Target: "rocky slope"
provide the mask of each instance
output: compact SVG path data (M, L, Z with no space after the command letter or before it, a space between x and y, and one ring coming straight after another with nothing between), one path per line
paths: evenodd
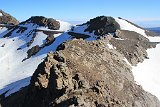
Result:
M42 17L31 17L31 18L9 29L5 27L5 30L0 33L0 62L1 60L0 66L2 66L0 73L2 74L0 80L0 89L6 88L4 87L8 85L9 85L4 91L16 88L16 90L12 92L11 90L11 93L15 92L18 88L17 87L21 88L23 86L28 84L30 80L30 76L32 75L34 71L37 67L39 63L43 61L43 58L45 58L48 52L54 50L51 45L53 45L53 41L54 42L58 42L55 39L55 37L60 35L62 33L56 34L51 32L58 31L64 31L70 28L70 24L61 21L57 21L53 19ZM22 85L19 85L19 83L14 83L16 84L9 86L11 85L8 84L16 82L18 80L22 80L20 79L24 79L25 83L24 81ZM56 45L58 45L64 41L62 40L63 41L59 41L59 43L54 43ZM12 76L14 74L18 74L14 76ZM0 93L4 93L2 92L0 92Z
M107 38L101 40L89 42L82 40L77 40L75 39L69 42L63 44L64 49L53 53L49 53L47 57L38 67L32 76L30 85L22 89L20 92L16 93L2 101L2 107L5 105L4 107L37 107L67 107L71 106L80 107L158 107L160 103L156 97L144 91L141 86L135 84L134 79L130 67L124 60L122 55L116 51L108 48L106 44L108 40Z
M53 19L40 16L36 16L29 19L12 28L0 33L0 41L1 45L0 52L0 66L4 66L0 72L2 75L0 79L0 102L3 107L36 107L34 106L43 107L70 107L68 106L87 107L93 106L98 107L158 107L160 103L156 97L147 92L145 92L141 86L136 84L133 76L131 66L135 66L140 63L149 58L148 56L147 49L155 48L160 41L152 41L152 38L156 35L128 21L121 18L116 18L101 16L90 20L82 25L72 26L68 23ZM14 59L13 56L19 56ZM8 54L5 53L7 49Z
M5 11L0 10L0 24L14 24L15 25L19 24L19 21L15 18L9 14L4 12Z

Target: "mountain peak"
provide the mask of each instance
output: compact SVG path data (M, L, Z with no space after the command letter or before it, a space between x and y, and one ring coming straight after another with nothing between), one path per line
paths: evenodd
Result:
M88 28L84 31L88 31L91 32L96 31L94 33L97 35L103 35L109 33L113 33L118 29L120 29L120 25L116 22L114 18L109 16L99 16L97 17L93 19L92 19L85 24L88 24Z
M0 10L0 24L14 24L15 25L19 24L19 21L15 18L9 14L4 12L5 11Z
M50 29L55 30L59 30L60 26L60 23L54 19L52 18L47 18L43 16L33 16L27 20L21 23L32 23L36 24L40 26L48 27Z

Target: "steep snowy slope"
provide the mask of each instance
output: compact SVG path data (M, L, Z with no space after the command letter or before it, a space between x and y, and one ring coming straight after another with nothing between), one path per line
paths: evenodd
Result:
M0 31L0 57L0 83L0 89L4 89L0 91L0 93L3 93L4 91L12 89L13 90L7 93L11 93L15 91L20 88L29 84L30 78L30 77L33 73L37 67L39 63L41 63L46 55L53 48L48 48L46 51L46 47L51 44L47 44L47 39L48 35L43 33L35 30L41 28L47 30L49 26L43 26L36 23L32 23L31 20L27 20L29 21L24 22L13 28L8 30L6 28L2 28ZM58 21L60 22L60 31L65 31L69 29L70 29L71 25L68 23L62 21ZM38 46L38 51L41 51L33 57L34 53L29 56L29 50L34 51L35 51L34 47ZM63 39L58 42L63 43ZM54 36L58 36L61 34L57 34ZM17 83L18 80L22 80L18 82ZM33 50L30 49L34 48L33 49Z
M21 88L29 84L30 82L30 78L39 64L43 61L47 54L48 53L56 50L58 46L64 42L74 38L82 38L88 40L94 40L98 38L99 37L93 34L94 33L84 32L84 31L87 27L87 25L75 26L73 26L69 23L58 20L52 24L53 27L57 27L55 30L49 29L49 25L51 24L47 24L42 20L47 20L46 18L42 17L31 17L31 18L24 22L23 22L16 26L11 29L7 30L4 27L1 31L0 37L0 65L2 68L1 67L0 72L2 74L0 77L0 94L5 93L3 92L9 91L4 95L7 96L17 91ZM65 31L64 33L52 34L54 31L61 32L61 31ZM61 22L59 28L57 26L57 22Z
M132 66L132 70L134 75L135 81L139 84L147 91L155 95L160 99L160 78L159 80L160 74L160 68L159 64L160 58L160 44L158 44L157 44L156 48L152 48L147 50L148 56L149 59L145 59L144 62L140 63L136 66ZM139 28L133 25L122 19L116 18L116 20L119 24L122 30L127 30L136 32L142 35L147 38L152 42L158 42L160 43L160 37L151 37L151 36L146 34L144 29Z
M148 35L146 34L147 30L143 29L141 27L133 25L133 24L125 20L120 18L115 18L115 19L119 23L121 30L128 30L128 31L133 31L138 33L149 39L151 42L156 42L158 40L159 41L158 39L157 40L155 39L154 40L152 38L153 35ZM153 40L153 41L152 41Z
M143 88L147 91L153 94L154 95L156 95L160 100L160 78L159 80L160 74L160 69L159 64L160 58L159 53L160 55L160 44L159 44L155 47L157 48L149 49L147 50L149 59L144 60L144 62L143 63L139 63L136 67L133 67L133 71L132 69L135 78L135 82L136 80L138 84L142 85ZM160 42L160 38L156 38L159 40Z

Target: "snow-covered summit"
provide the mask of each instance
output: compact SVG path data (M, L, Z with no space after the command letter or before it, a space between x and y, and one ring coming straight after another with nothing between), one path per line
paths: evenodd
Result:
M18 87L19 84L19 88L18 89L25 85L24 84L28 85L25 82L22 86L21 83L20 83L13 85L10 86L9 84L13 83L19 80L22 80L31 76L37 67L40 62L42 62L44 57L46 57L47 53L52 50L51 46L50 45L55 41L54 34L46 32L41 31L37 31L36 29L41 28L42 30L47 29L45 30L50 30L49 28L56 30L66 30L70 29L70 24L65 22L59 21L57 21L53 19L49 19L47 23L43 23L43 21L48 19L46 18L40 18L44 20L39 20L39 16L38 18L34 18L35 23L34 21L30 19L17 25L16 26L9 29L5 28L0 29L0 69L0 74L1 74L0 78L0 93L7 90L13 89ZM62 34L60 33L55 35L57 36L56 37ZM62 43L61 39L59 42ZM26 81L29 83L29 80ZM1 89L5 89L3 90L1 90Z

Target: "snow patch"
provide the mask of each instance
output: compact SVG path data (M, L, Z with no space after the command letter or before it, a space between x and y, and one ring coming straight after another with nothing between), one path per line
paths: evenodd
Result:
M137 83L143 87L143 89L147 91L156 96L160 101L160 78L159 80L160 74L160 69L159 65L160 57L159 58L160 50L160 44L159 44L155 47L157 48L148 49L147 51L149 59L145 59L143 63L139 63L136 67L134 66L132 66L132 69L133 73L136 83ZM115 19L119 24L121 29L123 30L127 30L136 32L142 35L147 38L152 42L160 42L160 37L151 37L146 35L144 30L133 25L122 19L115 18ZM126 59L124 60L128 63L129 63Z
M116 38L114 39L121 40L126 40L121 38Z
M36 46L37 45L42 46L44 44L45 40L47 37L47 35L41 32L37 32L36 35L35 39L34 37L34 42L32 43L30 47Z
M7 30L7 28L5 27L0 27L0 34Z
M95 40L97 36L94 34L94 30L92 33L87 32L89 31L84 32L86 31L84 30L88 28L88 25L83 25L81 26L75 26L73 30L73 32L87 35L92 36L87 40L91 41L89 40Z
M60 22L60 29L58 30L66 31L70 29L72 25L70 23L59 20L56 20Z
M0 73L0 89L5 88L5 86L9 84L18 80L20 80L32 75L34 71L37 67L39 63L43 61L42 58L46 57L43 55L42 55L35 58L31 58L23 62L21 61L27 56L27 52L28 48L25 48L21 50L17 50L19 47L19 45L23 45L25 42L17 38L13 38L8 39L4 38L2 39L1 37L0 42L0 46L4 44L6 45L4 47L0 47L0 68L1 66ZM14 41L12 40L14 39Z
M4 16L3 15L0 11L0 16Z
M113 45L112 45L108 43L107 45L109 48L110 49L114 49Z
M145 30L144 30L133 25L129 23L125 20L117 18L115 18L116 22L119 24L121 29L123 30L127 30L136 32L146 37L147 38L149 37L145 34Z
M125 56L123 60L130 66L132 66L126 58L125 59Z
M72 25L70 23L59 20L56 20L60 22L60 29L58 30L63 31L67 31L71 29ZM57 37L61 34L55 34L54 37Z
M160 78L159 80L160 76L160 67L159 63L160 59L160 44L159 44L155 47L157 48L148 49L147 51L149 59L145 59L143 63L139 63L135 68L133 65L132 69L135 80L135 81L143 87L143 89L151 93L156 96L160 101ZM151 37L153 38L149 38L152 39L154 41L160 41L160 37Z
M0 93L1 94L7 91L9 91L4 95L7 96L8 96L13 93L18 91L19 90L23 87L27 86L30 82L30 79L26 79L26 78L30 78L37 67L44 59L47 55L47 53L51 51L55 51L58 45L65 41L70 39L70 35L69 35L66 33L61 34L57 34L57 36L55 39L54 43L49 46L45 47L42 49L34 56L24 61L21 61L27 57L27 51L28 51L30 47L32 47L36 45L40 45L40 46L44 43L47 36L47 35L41 32L37 32L37 34L35 38L34 37L34 41L29 48L25 45L32 39L34 33L31 33L31 31L40 27L31 23L30 24L20 25L19 26L25 27L28 29L22 33L15 33L19 30L18 29L13 32L11 36L7 38L3 38L3 35L6 33L2 33L0 35L0 46L5 45L4 47L0 47ZM71 25L68 23L60 21L61 25L60 31L61 30L65 31L69 29L70 29ZM6 30L7 33L9 31L6 29L3 29L3 32ZM19 48L21 48L20 50L16 50ZM48 29L46 28L46 30L50 30ZM2 30L0 30L1 32L2 32Z

